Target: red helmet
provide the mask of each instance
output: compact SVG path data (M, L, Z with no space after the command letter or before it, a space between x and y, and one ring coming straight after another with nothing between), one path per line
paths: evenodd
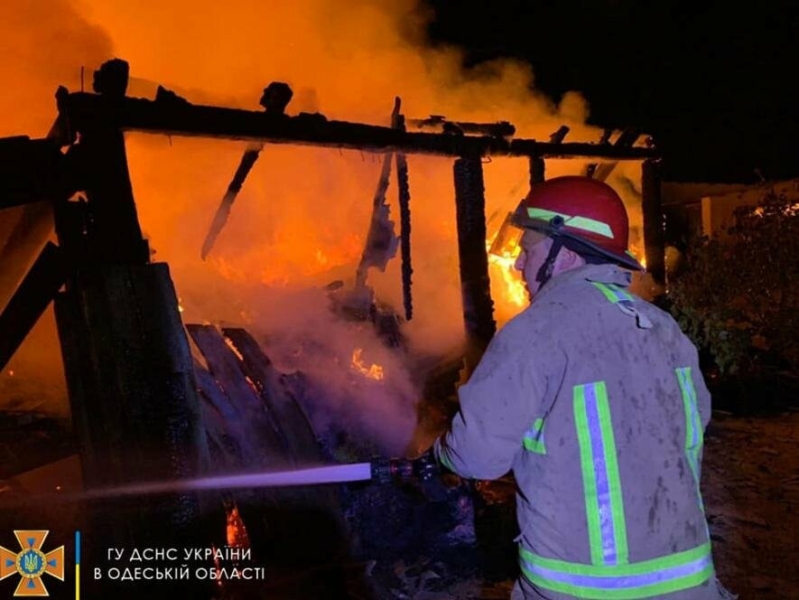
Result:
M612 188L603 182L582 176L562 176L533 185L529 194L521 202L514 214L513 221L518 227L534 229L550 236L561 236L575 240L593 250L628 268L641 271L642 267L628 250L629 226L627 214L622 200Z

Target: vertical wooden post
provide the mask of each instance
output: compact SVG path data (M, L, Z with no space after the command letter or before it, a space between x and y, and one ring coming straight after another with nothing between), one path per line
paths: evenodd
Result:
M645 253L647 269L656 284L661 285L665 284L665 252L664 229L661 194L661 164L659 159L648 159L643 162L642 169L642 205Z
M536 183L542 183L545 179L545 160L540 157L534 156L529 158L530 182L531 189Z
M74 266L54 304L76 437L79 444L85 484L90 487L112 486L147 480L200 477L207 450L189 344L179 313L177 296L166 264L150 264L148 243L143 239L136 212L126 157L123 134L101 110L91 122L80 124L80 144L74 148L82 171L87 202L61 202L55 208L56 232L60 245ZM181 493L166 497L143 497L101 512L109 521L103 525L119 547L175 542L174 536L194 529L200 506L194 494Z
M496 324L493 317L493 302L491 298L486 243L485 202L481 157L465 157L456 160L454 164L459 261L464 317L467 339L471 349L481 353L489 343L496 330Z

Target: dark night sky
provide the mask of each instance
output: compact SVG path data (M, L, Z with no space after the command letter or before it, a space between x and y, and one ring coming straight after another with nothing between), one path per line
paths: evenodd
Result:
M505 56L524 58L533 65L537 87L557 101L566 90L581 91L591 105L590 123L604 127L637 126L652 135L664 155L664 178L677 181L755 182L757 168L767 180L799 177L799 32L799 3L765 1L738 7L730 2L607 0L564 0L545 2L526 0L427 0L436 14L428 32L433 40L465 46L469 63Z

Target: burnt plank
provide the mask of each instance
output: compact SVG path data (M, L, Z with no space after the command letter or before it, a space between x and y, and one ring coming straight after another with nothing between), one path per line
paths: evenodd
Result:
M212 403L206 400L202 391L200 395L201 401L201 413L208 441L213 467L210 472L236 472L243 471L246 463L243 450L238 438L231 435L231 429L230 425L219 412Z
M196 359L194 365L195 376L201 401L201 410L206 432L218 444L234 456L236 465L240 469L256 461L258 456L258 448L247 434L246 425L242 414L232 403L225 393L219 386L214 378ZM227 464L229 456L224 460Z
M258 465L263 466L279 466L289 462L287 451L279 433L255 387L246 378L241 366L241 362L217 328L211 325L186 324L186 329L205 358L211 374L246 423L244 434L251 437L254 445L258 448L259 456Z
M324 457L307 416L286 382L287 376L278 371L252 335L242 328L223 328L223 332L242 357L242 367L247 375L261 391L264 402L273 413L285 432L288 445L288 451L299 466L320 464L328 462ZM300 486L279 490L276 497L278 504L284 504L323 514L340 533L346 530L342 515L342 509L336 488L331 486Z
M234 345L243 358L242 367L245 373L257 386L265 403L274 416L282 431L290 453L296 462L317 462L323 458L317 439L305 412L286 386L282 383L281 373L277 371L258 343L249 332L240 328L224 328L223 333Z
M225 420L240 427L242 424L242 413L231 401L225 394L211 374L195 360L194 363L195 376L199 390L205 395L208 400Z

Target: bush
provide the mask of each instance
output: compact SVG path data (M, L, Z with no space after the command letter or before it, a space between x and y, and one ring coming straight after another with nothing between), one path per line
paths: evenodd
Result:
M668 294L672 312L686 332L706 355L710 356L722 375L758 376L777 371L799 372L799 214L799 203L772 192L765 195L759 206L743 206L736 210L733 225L723 235L713 238L701 237L689 243L686 253L686 268L669 285Z

